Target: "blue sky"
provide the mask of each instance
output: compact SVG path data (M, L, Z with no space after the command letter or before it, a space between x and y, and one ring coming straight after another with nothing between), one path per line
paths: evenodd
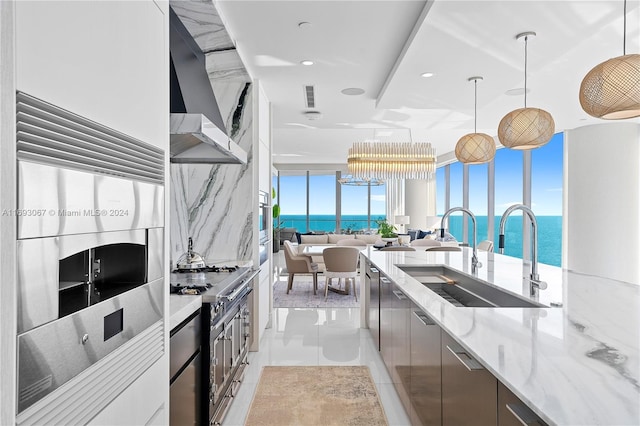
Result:
M562 214L562 176L563 154L563 133L557 133L548 144L532 151L532 210L539 216L558 216ZM509 205L522 202L522 152L517 150L498 149L495 159L495 214L500 216ZM310 215L335 215L335 173L323 175L311 175L309 184L311 196L309 201ZM280 182L280 197L281 215L306 215L306 175L298 176L282 176ZM470 165L470 209L478 216L485 216L487 211L487 175L488 165ZM342 213L346 215L367 215L367 187L342 185ZM451 188L451 207L462 206L462 164L454 163L450 166ZM371 187L372 197L372 216L385 215L385 185ZM436 178L438 182L437 199L437 210L440 215L444 213L444 168L437 168Z

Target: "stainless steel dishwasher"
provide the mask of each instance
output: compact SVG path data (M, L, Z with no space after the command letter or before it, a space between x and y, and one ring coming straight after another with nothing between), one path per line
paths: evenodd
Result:
M200 419L201 357L200 345L201 341L201 320L200 309L194 313L170 332L170 425L196 425L201 424Z

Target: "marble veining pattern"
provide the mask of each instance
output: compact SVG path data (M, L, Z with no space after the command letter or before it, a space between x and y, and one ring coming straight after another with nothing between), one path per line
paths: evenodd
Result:
M549 283L549 288L540 292L538 301L549 306L549 302L562 303L560 308L457 308L437 296L396 266L400 264L428 264L447 265L471 276L469 249L458 252L378 252L370 250L367 256L414 301L500 380L549 424L586 425L604 424L640 425L640 389L638 385L640 374L640 286L635 283L626 283L604 278L575 273L546 265L540 265L540 277ZM478 273L479 278L493 285L524 296L528 294L528 286L513 278L526 276L530 266L526 261L490 253L479 253L480 261L485 265Z
M179 17L196 42L204 53L211 51L233 48L235 47L216 9L211 0L197 1L181 1L171 0L170 5Z
M227 134L248 153L248 161L246 165L237 165L173 164L171 170L172 174L171 209L171 256L173 265L186 248L187 238L192 236L194 243L194 250L203 255L209 264L229 260L250 260L253 256L253 210L256 199L253 195L253 179L251 171L253 166L252 137L253 122L252 111L252 86L242 81L228 81L212 83L219 107L227 128Z

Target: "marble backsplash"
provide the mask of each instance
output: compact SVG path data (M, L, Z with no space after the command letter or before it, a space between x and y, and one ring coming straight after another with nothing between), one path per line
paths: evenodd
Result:
M257 199L254 195L253 180L253 114L252 85L243 79L226 79L219 81L213 81L212 85L222 115L227 127L227 134L248 153L247 165L207 164L171 164L170 258L173 268L181 255L186 252L188 238L192 236L194 244L193 249L204 257L208 263L218 263L230 260L251 260L254 254L252 245L254 228L253 210Z

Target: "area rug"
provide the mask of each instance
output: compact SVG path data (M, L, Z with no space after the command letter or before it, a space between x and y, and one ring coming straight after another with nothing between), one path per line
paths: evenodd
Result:
M268 425L349 425L353 426L388 425L385 415L368 367L363 366L265 366L262 371L255 395L251 404L245 425L249 426Z
M313 284L311 276L305 276L295 277L292 290L286 295L287 285L287 275L282 275L278 281L274 283L273 298L273 303L275 308L287 307L296 308L313 308L336 307L352 308L361 306L358 300L356 302L352 289L350 295L344 295L330 291L325 302L324 294L325 282L322 276L318 276L318 290L316 295L313 294ZM356 290L360 292L360 278L356 277ZM333 283L336 284L337 280L334 279Z

